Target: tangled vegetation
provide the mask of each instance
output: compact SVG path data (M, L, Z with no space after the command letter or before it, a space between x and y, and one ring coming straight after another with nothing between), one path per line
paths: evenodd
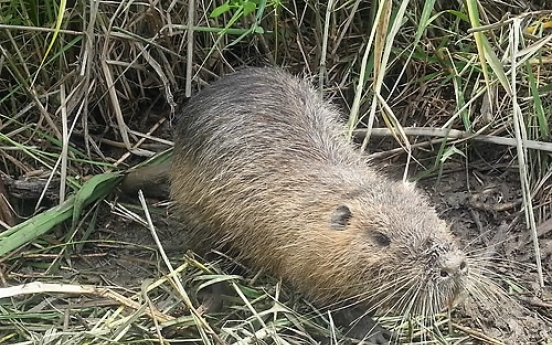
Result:
M550 292L552 245L551 133L552 99L552 2L543 0L454 0L307 1L285 0L65 1L0 0L0 267L0 343L13 344L251 344L313 344L319 335L336 335L332 319L304 300L284 283L250 270L219 252L220 261L204 261L175 243L179 229L167 219L167 203L126 198L113 192L127 170L147 160L166 159L171 147L170 117L186 99L219 76L245 65L277 65L308 77L348 115L348 133L375 161L400 163L406 176L437 190L454 170L481 182L498 182L498 192L472 191L453 211L463 210L475 220L469 224L480 232L466 231L464 239L478 248L491 244L498 263L495 277L524 308L511 314L524 326L461 309L457 315L440 315L439 329L418 329L415 324L397 325L401 318L385 317L383 322L409 333L412 343L552 344ZM209 303L201 295L209 285L226 280L235 292L220 313L209 313Z

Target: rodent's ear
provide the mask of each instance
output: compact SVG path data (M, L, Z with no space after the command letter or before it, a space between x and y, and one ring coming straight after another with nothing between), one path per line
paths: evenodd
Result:
M330 224L333 229L338 230L344 230L349 223L350 219L351 219L352 215L351 211L348 206L344 205L338 205L332 212L331 217Z

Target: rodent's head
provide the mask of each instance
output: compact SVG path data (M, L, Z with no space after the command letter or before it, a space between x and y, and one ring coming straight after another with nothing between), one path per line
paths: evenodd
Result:
M466 256L458 247L446 223L438 217L434 209L428 204L423 196L411 186L403 183L391 182L384 186L385 192L374 190L364 193L360 193L333 208L330 218L330 226L332 230L342 233L347 239L348 253L355 253L347 262L352 278L356 283L355 294L358 301L364 302L375 309L391 308L406 314L430 314L453 305L466 287L468 265Z

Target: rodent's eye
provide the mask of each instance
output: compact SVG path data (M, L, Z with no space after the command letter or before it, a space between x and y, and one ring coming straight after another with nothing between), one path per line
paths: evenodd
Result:
M389 246L391 242L390 238L386 235L380 232L375 232L371 234L372 241L373 240L378 246L382 247L386 247Z
M345 230L346 226L348 225L352 215L351 211L348 206L344 205L340 205L332 211L330 222L331 227L336 230Z

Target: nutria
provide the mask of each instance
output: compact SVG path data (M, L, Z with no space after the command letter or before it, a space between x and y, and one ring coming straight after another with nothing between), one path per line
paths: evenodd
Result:
M354 318L378 311L392 309L408 314L435 312L452 304L466 287L468 279L467 258L458 247L446 224L418 191L406 183L391 180L369 166L365 158L344 135L338 109L323 98L307 81L275 68L248 68L223 77L194 96L175 119L175 144L172 165L169 172L171 184L170 194L175 203L175 212L182 220L196 248L229 247L240 258L289 282L318 304L336 306L354 305L350 311ZM365 332L370 341L382 344L388 342L390 333L379 328L371 331L372 319L368 318L354 333Z

